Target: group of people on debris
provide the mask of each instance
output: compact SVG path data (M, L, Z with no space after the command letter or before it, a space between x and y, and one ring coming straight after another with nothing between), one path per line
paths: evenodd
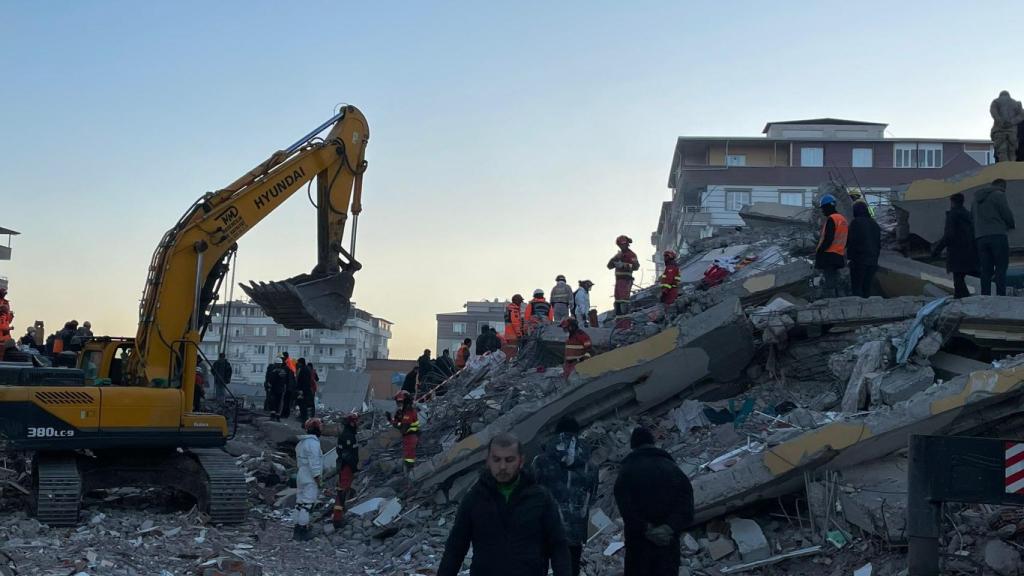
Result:
M270 413L271 419L278 421L282 418L289 418L298 409L297 419L301 422L305 422L316 414L315 400L319 387L320 378L315 366L304 358L295 359L285 350L276 362L268 365L265 374L264 388L265 392L264 410Z
M581 436L581 424L570 415L559 419L553 434L528 465L523 444L511 433L498 434L489 441L485 463L475 483L461 500L437 572L438 576L457 576L469 550L474 549L470 574L493 575L548 574L549 568L557 576L579 576L582 565L582 552L589 538L590 512L599 488L598 468L591 460L592 449ZM683 531L694 519L694 503L691 483L668 452L657 447L653 433L648 428L636 427L630 437L631 451L622 461L613 494L624 523L625 576L676 576L680 566L680 539ZM306 420L296 448L297 488L293 535L296 540L311 539L311 512L318 499L323 482L324 464L320 438L325 432L324 422L314 417ZM337 431L338 481L331 522L338 528L343 524L360 458L357 438L360 415L352 413L343 418ZM396 398L398 409L387 417L403 434L403 452L414 451L419 424L411 395L401 391ZM414 460L405 459L406 469L410 470Z
M76 319L65 323L62 329L48 336L44 342L40 329L35 326L29 326L21 337L16 340L13 335L15 315L10 302L7 298L8 291L6 286L0 288L0 360L14 358L17 351L40 354L53 357L59 356L63 352L80 352L88 340L93 337L90 321L86 321L80 326Z
M950 195L950 208L947 212L943 236L932 248L932 256L938 258L945 250L947 271L952 273L954 281L954 297L959 298L969 296L966 275L980 275L981 294L990 295L994 280L997 295L1005 295L1009 253L1008 233L1015 228L1015 221L1006 199L1006 180L997 179L975 193L971 210L966 210L964 193ZM853 296L869 297L881 249L881 230L874 218L871 209L858 190L850 190L854 218L850 222L838 211L836 198L829 193L820 197L820 209L825 216L815 254L815 267L822 271L824 296L839 297L839 271L849 263L850 291Z

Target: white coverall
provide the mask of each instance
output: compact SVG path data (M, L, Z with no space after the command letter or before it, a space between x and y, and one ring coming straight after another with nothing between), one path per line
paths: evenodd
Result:
M296 459L298 466L296 481L297 492L296 497L296 508L293 518L297 526L307 526L310 521L310 511L317 501L319 494L319 488L316 479L321 477L323 472L323 455L320 443L319 436L306 434L298 436L299 441L296 447Z
M588 326L588 317L590 308L589 297L589 292L581 286L575 293L575 312L578 324L582 327Z

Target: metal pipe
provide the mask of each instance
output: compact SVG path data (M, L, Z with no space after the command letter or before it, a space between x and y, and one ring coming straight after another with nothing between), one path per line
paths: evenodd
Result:
M203 282L203 275L202 275L204 260L204 253L207 248L205 241L201 241L196 243L194 247L197 255L196 266L196 273L194 293L194 302L192 315L191 330L199 332L201 310L200 309L201 293Z
M287 154L292 154L328 127L336 122L345 116L346 107L343 107L339 112L290 146L285 150Z
M349 253L350 259L355 259L356 249L356 240L358 224L359 214L354 214L352 218L352 226L350 242L350 249Z

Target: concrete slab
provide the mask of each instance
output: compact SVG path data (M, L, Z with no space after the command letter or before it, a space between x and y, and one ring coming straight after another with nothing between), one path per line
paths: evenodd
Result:
M778 203L757 202L743 206L738 213L746 225L756 229L801 226L810 229L814 209L808 207L783 205Z
M897 252L884 250L880 253L876 278L884 295L889 297L919 295L927 294L934 297L934 290L928 290L928 285L937 288L946 294L953 294L954 290L952 273L946 272L945 268L928 264L907 258ZM980 285L977 277L967 276L966 281L971 294L980 294Z
M748 562L767 559L771 554L771 549L760 526L753 520L742 518L732 518L727 521L730 525L731 537L736 544L742 560Z
M975 371L984 370L991 368L990 364L942 351L940 351L930 357L930 362L935 373L938 377L946 380Z

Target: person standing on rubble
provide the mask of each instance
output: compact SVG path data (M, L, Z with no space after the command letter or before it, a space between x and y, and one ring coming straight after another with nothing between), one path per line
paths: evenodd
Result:
M283 405L286 399L288 384L291 374L286 365L280 362L269 365L266 373L265 388L267 391L267 400L265 407L270 413L271 419L276 421L280 419L283 412Z
M972 207L973 223L980 270L981 294L991 296L991 284L994 279L996 287L996 294L1002 296L1006 294L1006 278L1009 254L1008 232L1015 228L1014 216L1008 205L1005 194L1007 184L1005 180L1000 178L992 181L991 186L976 191Z
M621 463L619 474L614 487L614 496L624 523L625 549L625 576L677 576L680 564L680 534L692 522L694 511L693 491L689 480L679 468L669 453L655 446L653 434L646 428L639 426L633 430L630 440L632 450Z
M554 309L553 314L553 320L559 323L570 316L571 309L573 302L573 296L572 289L568 286L565 276L560 274L556 278L556 285L552 288L550 301Z
M418 396L427 392L430 388L429 384L435 380L434 373L433 364L431 360L431 350L425 349L422 355L417 359L417 363L419 378Z
M280 365L284 368L281 372L284 382L284 386L281 398L279 418L288 418L292 414L297 394L297 382L295 372L285 363L283 358Z
M574 316L581 326L589 326L589 320L590 304L589 293L594 283L589 280L582 280L578 282L579 287L574 293Z
M633 282L633 272L639 269L639 262L637 256L629 247L633 241L627 236L621 235L616 238L616 244L620 250L608 261L607 268L615 271L614 306L617 328L628 328L630 324L628 317L631 311L630 295Z
M824 278L823 295L830 298L839 296L839 271L845 267L845 257L848 232L848 221L836 210L836 200L831 194L824 194L820 200L820 208L825 217L815 255L815 268L821 270Z
M846 247L846 254L849 261L851 289L852 295L864 298L870 297L873 280L878 268L878 262L881 246L881 231L880 227L870 214L866 202L855 202L853 206L853 219L849 226L848 237Z
M568 545L573 576L580 575L582 550L587 539L590 507L596 496L598 485L598 468L591 463L591 447L579 438L580 425L572 416L563 416L556 425L556 436L543 446L541 453L536 456L532 463L532 470L538 483L548 489L558 504Z
M524 318L530 332L536 330L541 324L553 322L554 316L553 306L545 299L543 290L538 288L533 293L533 297L526 307L524 314Z
M345 416L337 440L338 489L333 509L332 522L336 529L341 527L348 500L352 495L351 488L359 462L359 449L357 439L359 417L358 413L353 412Z
M396 403L396 411L393 417L390 413L385 414L390 423L402 434L402 453L405 471L407 476L416 465L416 449L419 438L419 420L417 411L414 404L414 397L402 389L395 397Z
M592 351L592 345L590 337L585 331L580 328L576 319L568 318L561 322L560 327L568 333L564 351L564 357L563 372L564 378L568 379L574 371L577 364L591 357Z
M455 362L455 366L457 370L461 370L465 367L469 360L471 353L472 340L469 338L465 338L456 353Z
M514 356L518 346L519 341L523 335L523 312L522 305L524 300L521 294L515 294L510 303L506 305L504 316L504 336L505 342L504 351L509 358Z
M471 545L474 550L470 576L546 576L551 568L555 576L570 576L572 567L558 504L550 493L537 483L529 472L523 470L524 458L520 441L511 433L502 433L491 439L488 446L486 464L477 481L462 500L446 543L444 552L436 576L458 576Z
M212 371L214 379L215 389L215 397L217 402L223 404L225 400L228 385L230 384L232 376L232 368L230 362L228 361L224 352L220 352L217 359L212 365Z
M301 541L310 540L312 536L310 524L310 512L318 500L323 470L323 454L320 441L320 437L322 433L322 421L317 418L310 418L304 422L304 429L306 433L297 437L299 441L296 447L296 460L298 468L296 479L296 505L293 517L294 523L293 539Z
M681 282L680 271L677 262L677 253L672 250L667 250L663 252L664 270L658 280L660 291L661 289L660 301L664 307L667 318L669 309L674 303L678 297Z
M935 245L932 250L932 256L937 259L945 249L946 253L946 270L952 274L954 279L954 298L962 298L970 295L966 282L966 275L977 273L977 254L972 216L970 212L965 208L965 196L961 193L956 193L950 196L950 210L946 212L946 217L943 236Z
M307 364L305 358L299 358L297 362L296 387L296 397L298 402L299 412L299 420L304 422L309 418L315 416L315 399L313 393L313 375L312 371Z

